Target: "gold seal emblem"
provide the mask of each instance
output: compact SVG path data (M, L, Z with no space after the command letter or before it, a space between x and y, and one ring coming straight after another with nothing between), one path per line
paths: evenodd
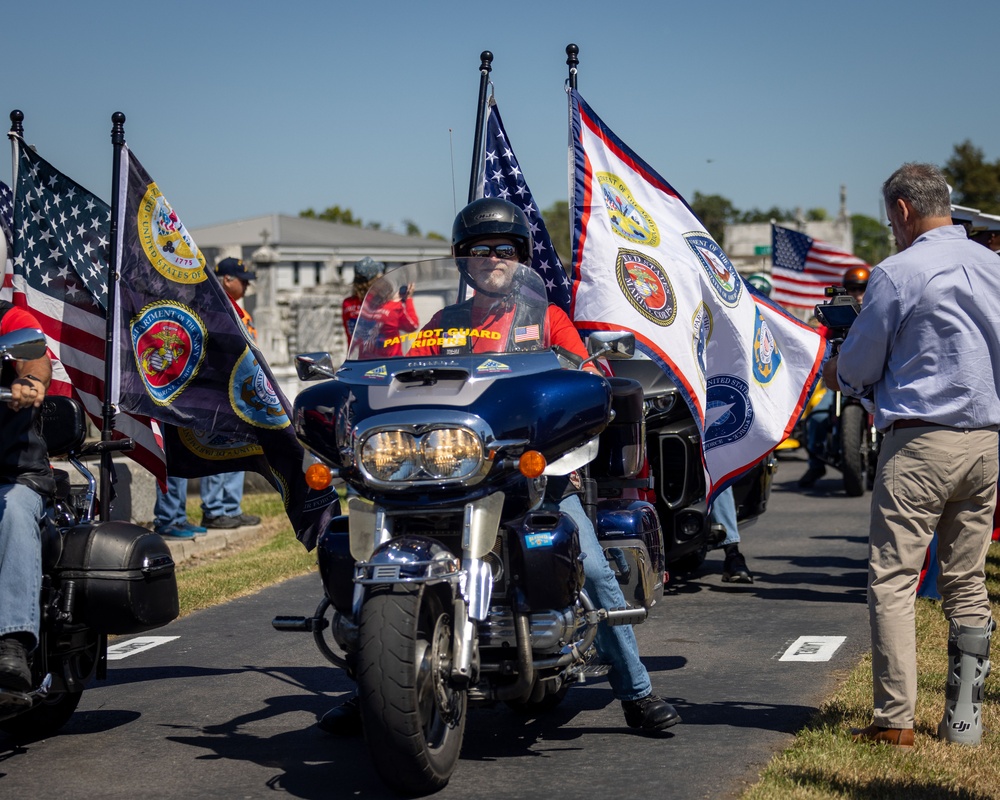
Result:
M652 218L635 200L627 185L615 174L604 172L597 172L596 177L601 187L602 195L615 233L633 243L656 247L661 242L656 224Z
M170 280L184 284L196 284L206 279L204 257L175 212L163 196L155 182L151 182L139 206L137 219L140 242L151 265L162 275Z

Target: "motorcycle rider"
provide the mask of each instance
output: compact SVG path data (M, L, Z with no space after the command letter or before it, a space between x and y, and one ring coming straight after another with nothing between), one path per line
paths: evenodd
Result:
M827 390L823 397L806 418L807 448L809 455L808 469L798 482L799 488L812 488L818 480L826 474L825 464L813 454L821 449L832 423L831 415L834 397L833 392ZM842 284L847 293L861 305L867 286L871 271L866 267L861 266L848 269L843 276Z
M56 491L45 445L38 431L39 412L51 379L51 363L47 354L37 359L3 363L0 369L0 385L10 388L12 399L0 409L0 429L3 433L3 446L0 458L0 703L4 689L24 693L32 689L28 654L37 646L40 623L39 599L42 579L40 521L44 513L45 497ZM0 335L23 329L42 328L30 312L0 301Z
M562 308L542 302L538 307L521 308L506 301L518 271L531 262L532 240L529 224L523 212L513 204L497 198L480 198L459 212L453 226L452 246L455 257L464 259L461 269L476 293L472 300L444 308L423 329L469 328L470 336L431 341L420 337L421 345L410 350L409 355L443 352L486 352L497 349L497 338L474 336L471 331L487 330L501 335L500 341L510 339L527 324L544 321L552 344L584 360L588 354L578 332ZM649 675L640 660L633 627L625 625L612 627L603 622L599 625L596 641L599 657L612 666L608 676L615 697L621 701L627 725L647 732L658 731L681 722L678 712L666 701L653 693ZM556 503L578 526L586 576L585 590L597 606L610 609L626 607L620 586L605 557L591 520L586 513L569 479L548 482ZM326 731L339 734L360 732L360 711L355 697L325 714L318 724Z

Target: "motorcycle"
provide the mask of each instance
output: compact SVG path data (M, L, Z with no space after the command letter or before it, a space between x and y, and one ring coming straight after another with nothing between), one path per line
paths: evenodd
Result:
M710 550L722 541L726 533L722 527L711 525L708 513L705 477L698 426L678 388L655 362L643 356L613 364L615 375L634 380L643 388L644 420L648 466L630 485L640 497L653 503L663 527L667 568L673 574L692 573L700 567ZM773 451L732 484L738 520L743 526L751 525L766 509L777 463ZM614 495L622 493L626 482L619 480L602 489L602 493Z
M335 479L346 484L348 515L334 520L318 542L318 559L325 595L313 617L276 617L277 630L311 632L321 653L357 679L364 733L375 768L385 783L406 794L427 794L447 784L459 758L468 708L502 703L535 713L558 706L571 684L608 669L592 663L597 623L638 624L663 593L663 544L654 506L636 499L599 499L594 480L634 477L643 462L642 391L633 381L607 380L549 348L544 283L529 267L519 265L512 293L497 301L516 311L508 337L457 322L463 315L454 311L470 292L463 276L463 258L407 264L382 276L366 295L347 360L337 369L328 353L304 354L296 359L301 380L329 379L298 394L293 418L298 437L315 459L305 475L316 486ZM625 609L597 608L586 594L578 528L545 493L549 483L581 475L584 503L627 600ZM634 351L633 335L605 333L589 337L590 360L630 358ZM405 333L394 324L392 311L402 291L412 299L424 329ZM475 355L467 345L482 337L494 338L495 350ZM427 322L439 311L443 325L430 329Z
M842 471L845 494L854 497L861 496L873 485L882 435L874 425L874 418L861 399L846 396L839 392L833 392L832 403L828 406L826 423L820 423L822 434L809 454L823 463ZM859 311L858 303L840 286L831 286L825 291L832 301L815 306L816 318L829 329L834 354L837 352ZM814 405L811 414L824 413Z
M18 741L33 741L54 734L72 717L90 680L106 678L108 635L140 633L169 623L179 612L174 563L161 536L124 521L94 521L97 480L81 459L104 452L131 449L130 440L84 443L87 429L83 408L69 397L46 397L40 412L41 430L50 458L65 456L87 483L71 486L68 472L55 469L56 495L48 499L41 527L43 577L40 598L40 632L31 663L33 689L26 693L0 689L0 729ZM31 360L45 354L45 337L40 331L18 330L0 337L0 357L9 360ZM0 389L0 403L10 400L10 389Z

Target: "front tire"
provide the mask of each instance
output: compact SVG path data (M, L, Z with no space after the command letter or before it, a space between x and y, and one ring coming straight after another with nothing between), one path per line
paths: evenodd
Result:
M459 758L466 716L466 692L451 685L450 678L454 626L447 608L431 586L396 585L376 587L368 592L362 607L360 625L361 644L358 656L358 683L364 730L376 771L389 786L405 794L422 795L437 791L447 784Z
M867 485L868 459L867 413L861 405L850 404L844 406L841 411L841 443L843 463L842 469L845 493L852 497L863 496Z
M62 728L71 717L82 699L83 689L76 691L53 694L23 713L0 722L0 729L10 736L19 744L28 743L48 738Z

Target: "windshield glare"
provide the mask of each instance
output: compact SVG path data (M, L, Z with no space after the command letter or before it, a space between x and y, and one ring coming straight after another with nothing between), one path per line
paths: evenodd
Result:
M381 360L386 358L491 353L529 352L549 349L549 341L545 315L548 305L543 279L528 266L495 258L470 258L417 262L388 271L373 283L363 301L348 354L348 360Z

